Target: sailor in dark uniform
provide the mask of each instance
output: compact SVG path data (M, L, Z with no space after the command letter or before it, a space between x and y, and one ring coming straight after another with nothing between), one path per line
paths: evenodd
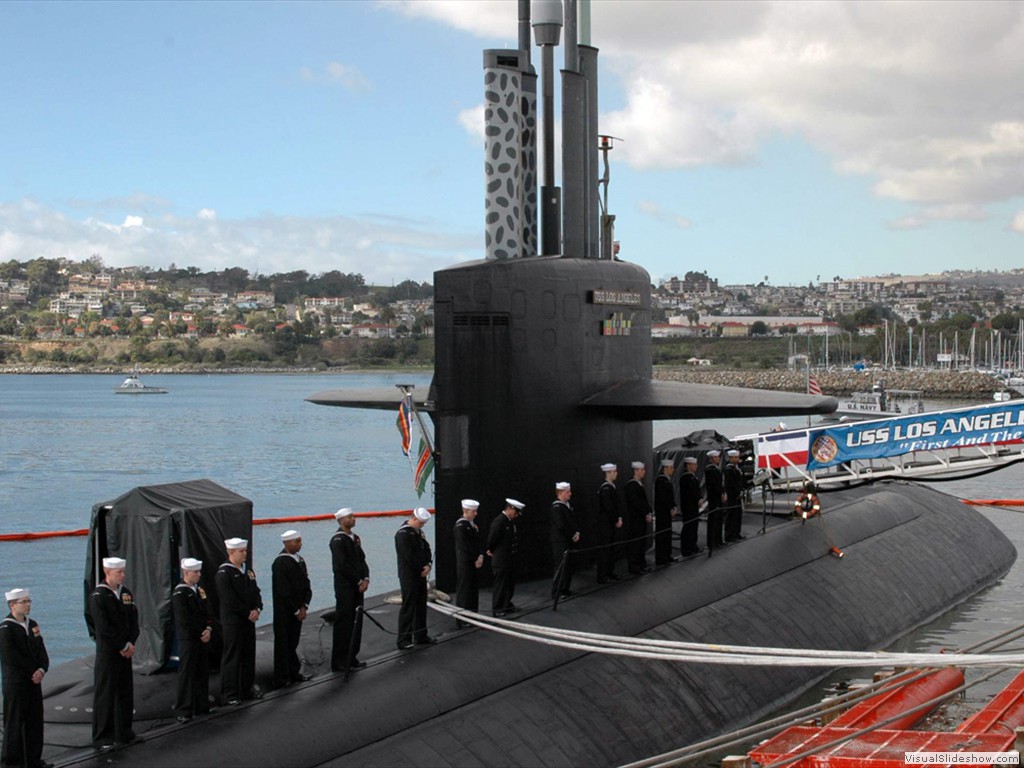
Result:
M722 473L720 467L720 451L712 450L707 453L709 462L704 469L704 481L707 500L706 519L706 540L709 551L724 546L723 535L722 505L725 500L725 496Z
M552 593L564 598L572 595L571 582L573 570L572 551L580 540L580 532L570 503L571 497L571 485L567 482L556 482L556 499L552 505L550 515L550 536L553 566L555 570L555 580L552 586Z
M32 604L29 589L16 588L4 593L10 612L0 623L0 667L2 671L3 715L4 737L0 760L4 766L27 766L31 768L52 768L51 764L42 760L44 724L44 712L41 682L49 666L49 659L38 624L29 617Z
M397 645L400 650L411 648L413 644L434 644L434 639L428 636L426 627L427 581L432 565L431 549L422 529L431 518L430 512L422 507L416 509L411 517L400 527L395 536L395 544L398 563L398 573L402 598L402 605L399 613Z
M526 504L507 497L505 509L492 521L488 534L486 555L491 558L492 569L494 578L492 594L492 611L494 616L501 617L518 610L512 602L515 584L515 562L518 549L518 537L516 519Z
M102 560L105 581L98 584L90 596L88 606L96 643L94 671L93 741L103 751L111 749L115 743L128 743L136 739L132 728L134 704L133 694L132 659L139 634L138 614L132 593L124 585L126 560L116 557L107 557Z
M223 630L223 649L221 663L221 693L223 701L229 705L237 705L245 698L259 699L263 696L255 686L255 663L256 625L263 607L261 595L254 570L247 566L248 541L240 538L225 539L228 560L219 567L214 579L220 603L220 617Z
M194 716L209 713L211 709L209 701L209 652L213 620L205 590L199 584L203 562L192 558L183 558L180 563L182 582L174 588L171 599L174 618L179 660L176 709L178 722L186 722Z
M672 554L672 519L678 515L678 508L675 498L675 491L672 480L675 470L674 460L665 459L660 462L661 471L654 483L655 547L655 564L666 564L678 560Z
M647 471L643 462L635 461L630 464L634 475L626 484L625 489L628 546L627 551L629 573L638 574L649 570L646 560L646 549L648 544L649 526L654 516L642 482Z
M369 570L359 536L352 532L357 520L351 508L341 508L334 515L340 526L329 542L334 577L335 611L331 665L332 671L344 671L346 667L356 669L367 666L357 658L360 650L363 619L361 608L364 602L364 595L369 585Z
M289 530L281 534L283 548L274 561L272 567L272 588L274 615L273 619L274 641L274 660L273 683L274 687L285 687L294 683L308 681L312 677L301 673L301 663L297 651L303 625L312 596L311 587L305 560L299 555L302 545L301 535L295 530Z
M740 455L738 450L729 450L727 454L729 461L724 470L723 476L726 500L725 505L725 542L738 541L746 537L741 533L743 509L743 495L746 483L739 465Z
M478 513L479 502L472 499L465 499L461 501L462 517L457 520L454 527L454 539L456 560L457 582L455 602L456 606L476 613L479 608L479 569L484 565L478 526L475 520ZM462 627L468 626L466 622L456 619L457 626Z
M702 494L699 480L696 474L698 463L696 457L686 456L683 461L685 470L679 481L679 494L682 523L680 539L680 549L682 555L687 556L698 554L704 550L698 545L698 535L699 513Z
M599 550L597 557L597 583L605 583L609 581L617 581L621 578L615 574L615 543L616 533L623 525L620 496L615 484L617 477L617 466L613 463L605 463L600 468L604 474L604 480L598 492L598 514L597 529Z

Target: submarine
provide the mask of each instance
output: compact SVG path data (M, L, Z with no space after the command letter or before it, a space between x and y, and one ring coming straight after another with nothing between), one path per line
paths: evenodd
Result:
M823 492L823 514L815 521L746 516L743 540L706 556L692 557L616 583L598 585L590 571L576 574L573 597L551 604L547 514L555 481L571 481L585 541L604 462L654 461L652 420L831 413L834 398L654 381L652 377L650 277L642 267L616 258L607 174L598 173L614 141L597 133L597 55L576 0L518 2L518 49L485 51L485 257L435 272L435 373L428 392L414 392L415 403L435 429L434 546L438 588L450 591L455 581L451 532L464 496L479 499L484 529L510 495L524 501L515 621L560 629L663 640L814 649L874 650L886 645L995 582L1017 558L1013 544L981 514L933 488L899 480ZM362 657L369 665L347 677L329 672L328 612L308 617L299 650L314 679L179 725L172 715L174 674L135 675L137 741L101 755L84 746L91 692L91 659L61 666L46 679L47 742L64 748L46 757L60 765L379 766L564 766L623 764L746 725L786 704L832 671L827 667L767 667L639 660L588 648L558 647L483 628L457 629L448 617L428 616L437 644L396 652L397 608L381 596L368 598ZM311 394L313 404L398 411L400 392L343 390ZM565 31L562 83L562 188L554 181L553 51ZM257 680L270 678L272 631L263 626L257 634ZM533 29L543 60L539 78L531 63ZM544 133L543 170L538 167L538 133Z

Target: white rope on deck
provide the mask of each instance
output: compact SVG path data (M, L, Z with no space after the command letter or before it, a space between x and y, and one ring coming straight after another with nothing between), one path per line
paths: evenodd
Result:
M891 666L914 667L1024 667L1024 653L1002 653L996 654L863 652L848 650L823 650L693 643L575 631L495 618L440 603L429 602L430 607L444 614L487 630L547 645L578 651L686 663L723 664L745 666L807 667L870 667Z

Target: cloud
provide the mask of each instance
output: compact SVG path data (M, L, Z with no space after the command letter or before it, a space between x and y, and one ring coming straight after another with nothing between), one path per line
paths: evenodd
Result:
M430 280L433 270L478 257L483 237L477 232L468 233L437 231L427 223L383 215L300 217L267 214L245 219L168 215L146 224L140 216L128 214L121 225L93 217L78 220L28 198L16 203L0 203L0 262L13 259L24 262L38 257L83 260L96 253L110 266L144 265L159 268L173 263L215 270L236 266L266 274L292 271L299 262L310 273L337 270L363 274L369 283L386 283L408 279ZM415 265L417 274L410 274L410 265Z
M196 217L201 220L212 221L216 219L217 217L216 211L214 209L206 208L202 208L196 213Z
M667 223L677 228L685 230L691 228L693 224L691 220L684 216L670 213L664 210L661 205L653 201L647 200L639 200L636 205L637 210L660 222Z
M754 160L762 141L779 134L798 135L829 156L838 172L864 175L873 180L876 195L927 207L950 205L980 206L1024 195L1024 51L1024 4L1010 0L990 2L866 2L837 0L827 3L779 0L759 3L668 3L602 2L593 5L593 40L601 51L606 89L609 77L622 87L622 107L601 114L601 131L625 138L617 157L642 170L745 163ZM405 15L429 18L479 36L497 36L515 44L515 2L472 3L417 0L382 4Z
M372 85L368 78L354 66L332 61L325 65L322 69L315 71L307 67L300 68L299 75L304 81L316 84L337 85L351 92L365 92L371 90Z
M1011 230L1019 233L1024 234L1024 210L1020 210L1014 217L1011 222L1010 227Z
M482 145L485 138L485 121L484 114L485 108L483 102L473 107L462 110L457 114L457 120L469 136L479 140Z
M981 222L986 221L990 218L985 209L979 206L968 204L948 204L950 205L926 206L921 208L914 214L886 223L887 228L894 230L907 230L920 229L926 226L928 222L937 221L962 221Z

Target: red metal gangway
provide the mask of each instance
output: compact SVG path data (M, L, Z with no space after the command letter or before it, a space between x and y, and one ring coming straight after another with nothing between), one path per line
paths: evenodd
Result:
M783 763L789 768L905 768L904 754L908 752L1003 752L1012 750L1015 738L1014 729L1024 723L1024 672L1020 673L983 709L968 719L954 732L915 731L907 729L928 714L925 710L907 715L888 727L859 734L866 727L884 721L963 684L963 671L948 668L911 682L901 683L902 676L870 698L856 705L826 726L820 727L805 725L791 727L751 751L749 757L762 765ZM786 760L806 752L815 753L791 762Z

